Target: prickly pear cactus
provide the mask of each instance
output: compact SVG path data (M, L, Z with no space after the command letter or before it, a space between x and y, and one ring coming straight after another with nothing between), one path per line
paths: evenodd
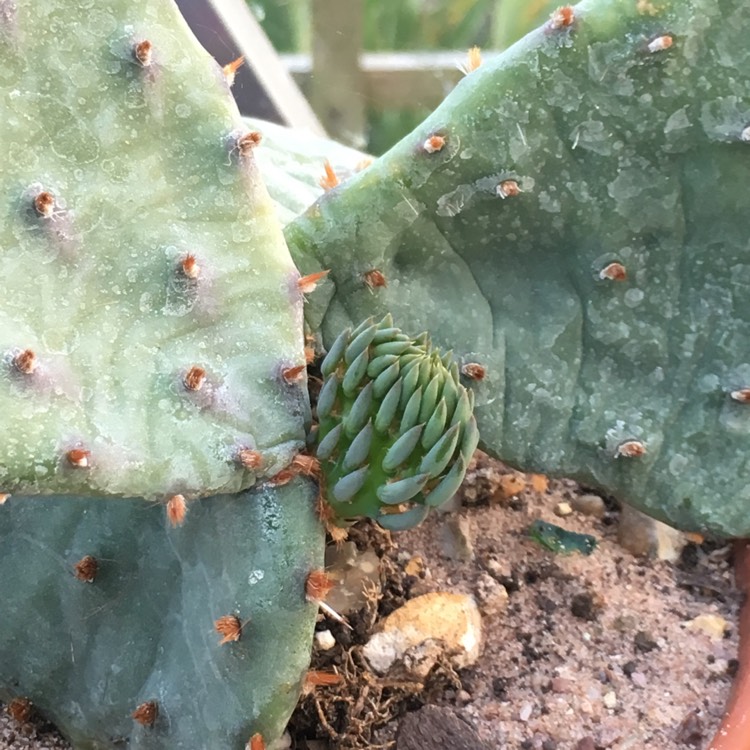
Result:
M303 440L306 409L301 321L302 291L253 157L259 138L241 122L220 67L198 46L171 0L130 0L93 7L89 2L0 2L0 138L5 153L0 168L0 244L5 292L0 298L0 492L53 492L154 497L167 493L202 495L247 488L258 474L273 474L286 464ZM236 459L243 448L262 452L263 466L250 470Z
M750 54L750 5L743 0L592 0L556 11L546 25L491 62L469 74L435 113L387 155L324 198L287 229L287 239L300 269L331 268L330 282L312 299L308 319L329 345L345 326L387 311L408 331L429 330L438 345L454 348L476 398L476 414L484 446L520 468L575 477L604 489L674 525L732 536L750 536L750 294L750 247L747 236L750 170ZM375 270L383 280L375 289L366 280Z
M336 339L320 367L325 380L317 402L318 429L317 454L325 480L324 496L338 518L345 520L368 515L390 530L402 530L423 521L430 508L445 504L458 489L480 437L472 414L473 394L461 385L457 368L449 352L443 355L432 349L426 334L413 340L394 327L389 315L378 324L368 319L355 329L345 329Z
M0 699L28 698L46 718L54 722L78 749L189 750L212 748L243 750L251 736L260 733L268 744L279 737L295 704L308 663L317 605L306 601L305 584L309 572L323 565L320 525L314 512L316 491L307 480L298 479L279 488L265 484L244 493L194 500L182 526L168 529L162 508L138 500L43 497L10 499L0 511L0 573L3 615L0 619Z

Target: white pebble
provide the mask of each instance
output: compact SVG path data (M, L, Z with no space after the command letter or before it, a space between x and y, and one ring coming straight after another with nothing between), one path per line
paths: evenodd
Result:
M336 641L331 631L326 629L326 630L315 632L315 640L318 647L322 650L330 650L336 645Z

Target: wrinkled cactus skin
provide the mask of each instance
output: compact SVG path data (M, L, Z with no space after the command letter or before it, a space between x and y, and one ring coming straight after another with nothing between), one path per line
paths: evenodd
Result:
M675 526L727 536L750 536L750 406L742 391L750 386L750 245L748 241L750 162L750 5L743 0L591 0L576 6L569 27L551 22L466 77L430 118L375 164L324 197L285 230L299 269L331 268L330 280L306 309L308 324L330 344L344 327L389 311L405 330L429 330L437 345L453 348L459 362L483 364L486 378L467 383L476 394L476 414L484 448L519 468L572 477L605 490ZM373 291L363 279L376 268L388 283ZM444 140L443 148L428 150L424 145L436 134Z
M0 513L0 591L0 700L25 696L63 732L77 750L108 750L125 746L137 750L243 749L253 733L261 733L268 743L280 735L293 708L308 664L317 606L305 600L305 576L323 563L323 534L314 510L316 489L308 480L298 479L280 488L265 484L245 493L194 500L182 526L168 529L163 508L139 500L42 497L9 499ZM236 614L243 624L241 640L223 644L213 625L219 617ZM159 717L151 728L139 725L130 715L141 703L156 700ZM90 584L75 577L75 565L88 554L98 561L96 576Z
M353 330L347 328L337 337L320 367L325 379L317 401L318 430L316 435L317 455L324 478L324 497L339 519L345 521L368 515L389 530L401 530L416 525L426 517L430 507L439 507L452 499L464 476L479 439L473 408L473 393L461 385L457 367L450 354L432 349L426 334L413 340L393 326L393 319L389 315L377 324L370 318Z
M279 377L284 367L303 363L302 296L294 284L298 276L254 160L252 141L243 152L240 140L246 131L219 65L197 44L171 0L136 0L99 4L77 0L0 3L0 106L0 247L5 291L0 297L0 492L142 496L151 499L170 493L201 496L242 489L282 468L304 442L308 404L304 383L290 386ZM244 447L264 453L264 467L255 473L238 467L234 455ZM70 450L86 451L85 466L68 461ZM204 371L189 389L187 374Z

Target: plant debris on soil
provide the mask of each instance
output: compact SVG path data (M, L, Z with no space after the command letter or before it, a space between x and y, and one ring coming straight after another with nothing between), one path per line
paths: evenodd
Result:
M607 497L588 516L579 510L592 495L572 482L519 474L478 452L452 512L432 515L420 528L393 536L366 522L351 528L349 538L359 551L374 550L380 562L379 586L365 581L361 609L346 614L350 628L322 614L316 630L331 632L325 649L316 641L305 691L281 746L301 750L411 749L419 746L432 722L441 747L452 721L470 732L459 747L543 750L636 750L649 747L671 750L704 747L717 727L736 668L738 594L733 584L729 546L688 540L676 562L636 557L617 543L619 508ZM477 663L456 671L446 654L422 680L401 664L382 676L371 671L362 649L387 615L418 595L437 591L467 593L476 598L483 616L483 648ZM0 750L61 750L68 746L37 717L21 724L4 713L0 723ZM529 536L529 528L539 520L597 539L591 555L570 550L558 555ZM418 722L420 737L408 734L408 720L397 740L398 724L426 705L445 709L444 721Z

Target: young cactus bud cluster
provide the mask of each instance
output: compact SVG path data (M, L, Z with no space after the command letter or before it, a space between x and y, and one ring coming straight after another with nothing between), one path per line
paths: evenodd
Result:
M339 521L367 515L389 530L403 530L422 522L430 508L445 504L458 489L480 437L473 413L474 395L460 384L458 368L449 352L441 356L424 333L414 340L394 327L390 314L377 324L370 318L355 329L342 331L320 366L324 381L318 400L317 456L321 465L324 496Z

